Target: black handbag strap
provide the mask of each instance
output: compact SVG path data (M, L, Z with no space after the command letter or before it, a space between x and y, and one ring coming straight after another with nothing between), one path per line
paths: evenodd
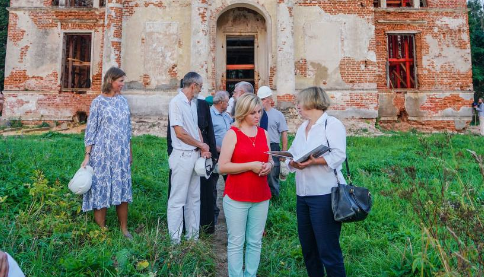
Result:
M345 164L347 176L349 184L350 185L352 185L351 175L349 165L348 160L349 159L345 158ZM326 118L325 123L325 131L327 143L329 148L329 152L331 152L331 149L327 135L327 122L328 120ZM335 175L336 179L338 183L338 185L340 184L336 169L333 169L333 171Z

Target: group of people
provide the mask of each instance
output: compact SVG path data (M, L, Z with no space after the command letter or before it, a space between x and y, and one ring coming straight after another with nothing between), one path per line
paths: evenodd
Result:
M212 107L198 95L203 88L203 78L195 72L189 72L184 77L177 95L170 101L169 110L168 146L170 175L170 188L168 194L167 217L169 235L173 244L181 243L183 231L186 239L198 240L200 230L212 233L215 227L219 210L216 204L217 193L216 184L221 174L224 178L223 207L227 223L228 237L227 250L229 276L256 276L261 254L263 236L271 197L279 196L279 177L281 164L296 174L297 213L298 231L308 276L324 276L324 271L329 276L345 276L343 257L339 242L341 223L334 221L331 206L330 188L337 186L337 182L346 183L340 169L346 157L346 135L344 126L339 120L326 114L331 100L321 87L311 87L300 91L296 96L297 111L305 120L299 128L292 144L288 150L287 123L282 113L273 108L272 90L264 85L255 93L252 84L245 82L238 83L235 88L232 101L227 91L219 91L214 94ZM124 82L125 74L121 69L113 67L106 72L101 94L92 102L85 135L85 156L81 166L92 165L94 172L91 189L83 197L82 211L94 210L95 221L101 228L105 228L106 209L115 205L123 236L132 238L127 227L128 203L132 201L131 165L132 161L130 113L127 100L121 93ZM299 156L321 144L329 146L332 150L321 157L311 157L306 161L299 163L289 159L281 160L268 154L269 150L280 150L282 139L282 150L287 150L295 157ZM218 171L205 178L196 174L195 165L200 157L211 159L213 164L218 164Z

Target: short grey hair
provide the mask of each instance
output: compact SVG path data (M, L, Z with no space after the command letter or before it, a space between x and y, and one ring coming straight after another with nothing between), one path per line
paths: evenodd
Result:
M195 83L199 84L203 82L202 76L195 72L189 72L184 76L183 81L183 88L188 87L192 84Z
M240 87L242 89L247 93L254 93L254 88L251 83L243 81L238 83L235 85L235 89L236 88Z
M224 101L229 98L229 93L226 91L217 91L214 96L213 99L213 103L216 104L221 103L219 102Z

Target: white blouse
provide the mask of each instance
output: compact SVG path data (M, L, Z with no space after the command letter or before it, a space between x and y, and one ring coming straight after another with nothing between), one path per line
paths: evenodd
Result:
M331 188L337 186L337 181L333 169L337 169L338 178L341 183L347 184L341 171L342 165L346 157L346 131L343 123L334 117L330 116L325 112L310 129L306 138L305 130L309 121L303 122L297 131L296 136L289 150L288 151L294 156L299 156L321 144L328 146L328 140L332 152L327 152L323 155L328 165L313 165L300 170L294 168L289 165L289 160L285 160L291 172L296 172L296 192L298 196L309 196L331 194ZM327 119L327 125L325 131L325 123Z

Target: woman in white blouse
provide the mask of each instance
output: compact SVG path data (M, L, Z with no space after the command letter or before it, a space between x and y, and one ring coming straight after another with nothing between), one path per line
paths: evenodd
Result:
M299 163L292 161L287 162L291 172L296 172L297 214L298 232L308 276L346 276L341 248L339 242L341 223L334 221L331 205L331 188L337 186L337 177L341 183L346 183L341 172L341 166L346 157L346 133L344 125L336 118L328 115L326 111L330 105L330 99L326 92L320 87L311 87L301 91L296 97L298 111L305 120L299 128L295 138L289 150L294 157L300 156L319 145L323 144L330 147L331 151L326 153L321 157L315 158L311 156L307 161Z

